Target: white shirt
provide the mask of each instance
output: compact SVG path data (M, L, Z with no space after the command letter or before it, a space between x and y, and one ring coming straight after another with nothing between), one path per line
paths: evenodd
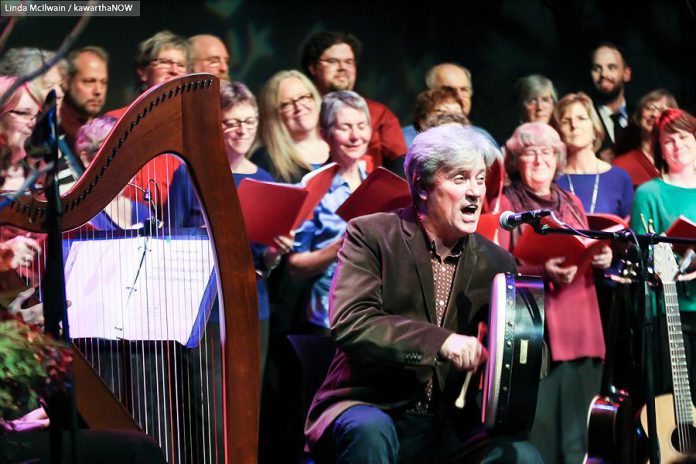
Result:
M599 116L603 123L607 133L606 135L610 138L612 142L615 142L614 137L614 123L610 116L614 113L612 109L605 105L601 105L598 109ZM625 128L628 124L628 115L626 107L626 103L625 99L623 99L619 112L621 116L619 122L622 128Z

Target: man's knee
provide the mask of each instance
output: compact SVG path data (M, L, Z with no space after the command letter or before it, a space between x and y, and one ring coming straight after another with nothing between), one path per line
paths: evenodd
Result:
M337 462L396 462L396 456L398 456L399 444L394 425L391 417L376 407L364 405L358 405L347 410L336 419L333 426L333 436L336 452Z
M537 449L528 441L517 438L501 436L491 439L491 449L482 462L487 463L526 464L543 464L543 461Z

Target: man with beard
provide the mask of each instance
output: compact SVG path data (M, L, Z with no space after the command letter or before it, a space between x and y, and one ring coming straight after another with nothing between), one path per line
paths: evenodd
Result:
M68 55L68 75L65 88L66 92L64 101L60 111L61 126L65 134L68 145L73 151L76 134L80 127L94 119L101 111L105 103L108 83L108 53L100 47L94 46L88 46L72 52Z
M631 69L618 47L610 43L606 42L601 44L593 51L592 56L591 76L595 87L595 105L607 135L600 150L602 152L613 144L620 133L628 124L628 112L624 94L625 88L625 83L631 80Z
M357 73L357 66L363 46L356 37L349 33L330 31L322 31L312 35L304 45L301 62L303 70L312 80L322 96L333 91L354 89ZM369 110L372 129L372 135L365 159L368 171L383 165L399 173L403 173L403 156L407 150L398 119L384 104L365 98Z

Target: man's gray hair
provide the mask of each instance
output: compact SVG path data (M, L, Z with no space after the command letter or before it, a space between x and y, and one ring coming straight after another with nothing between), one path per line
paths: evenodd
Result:
M354 91L346 90L342 90L329 93L323 97L322 102L319 122L321 130L328 132L335 122L337 111L345 107L353 108L364 113L368 124L371 124L370 114L365 99Z
M502 155L497 143L486 131L471 125L465 126L458 124L447 124L429 129L417 135L407 153L405 161L405 171L413 199L418 204L421 191L430 191L433 187L437 173L444 170L473 167L479 158L483 159L487 168L491 166L496 159L502 159Z

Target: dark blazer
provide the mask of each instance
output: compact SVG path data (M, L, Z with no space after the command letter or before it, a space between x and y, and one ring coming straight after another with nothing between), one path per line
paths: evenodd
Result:
M471 422L480 424L480 412L473 399L468 401L464 411L455 411L454 402L461 389L465 374L449 368L449 363L438 359L437 355L444 341L454 332L476 336L478 321L487 321L491 282L498 272L516 272L515 259L506 251L476 233L467 238L454 279L443 327L436 326L433 276L430 255L425 236L415 217L413 207L390 213L381 213L354 219L348 225L330 295L331 330L338 347L325 381L316 394L309 411L305 431L310 447L317 442L326 428L348 407L358 404L370 404L395 413L411 408L429 379L435 375L434 384L440 397L438 414L444 418L454 413L468 417ZM476 393L472 387L469 393L472 398Z

